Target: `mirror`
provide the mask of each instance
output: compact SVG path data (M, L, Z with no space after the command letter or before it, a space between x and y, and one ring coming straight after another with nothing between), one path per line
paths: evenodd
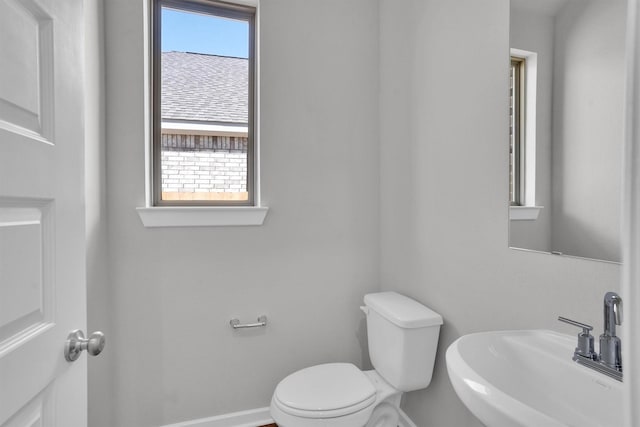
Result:
M511 0L510 43L512 57L510 103L510 192L509 247L609 261L621 262L620 233L625 55L626 0Z

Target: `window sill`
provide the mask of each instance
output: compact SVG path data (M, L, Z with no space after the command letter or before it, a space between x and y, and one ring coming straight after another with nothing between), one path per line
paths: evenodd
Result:
M218 207L163 207L142 207L136 208L142 222L145 227L192 227L215 226L257 226L262 225L268 211L268 207L256 207L252 206L234 207L230 206Z
M541 206L510 206L510 220L516 220L514 221L523 220L535 220L538 218L540 211L545 207Z

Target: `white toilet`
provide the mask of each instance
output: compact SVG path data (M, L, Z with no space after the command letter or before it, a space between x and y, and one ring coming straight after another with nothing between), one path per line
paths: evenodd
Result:
M416 301L394 292L365 294L363 309L367 317L368 342L371 361L375 370L363 372L351 363L334 363L318 365L300 370L284 378L275 388L270 407L271 415L279 427L397 427L399 415L398 410L402 393L425 388L429 385L432 375L442 317Z

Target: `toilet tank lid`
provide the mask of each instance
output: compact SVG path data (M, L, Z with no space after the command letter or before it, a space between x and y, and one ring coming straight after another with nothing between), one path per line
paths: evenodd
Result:
M364 300L365 305L393 323L403 328L418 328L442 325L443 321L442 316L425 306L410 298L395 292L383 292L379 293L373 293L365 295Z

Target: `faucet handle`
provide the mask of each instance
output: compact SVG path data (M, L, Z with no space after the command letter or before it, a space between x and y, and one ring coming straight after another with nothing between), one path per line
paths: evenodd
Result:
M559 316L558 320L565 323L582 328L582 332L578 334L578 344L575 350L574 357L578 356L594 360L598 357L594 350L594 337L589 332L593 330L593 326L578 322L574 320Z
M584 334L588 335L590 331L594 330L593 329L593 326L589 325L570 319L560 316L558 318L559 321L575 326L579 327L583 329L583 334Z

